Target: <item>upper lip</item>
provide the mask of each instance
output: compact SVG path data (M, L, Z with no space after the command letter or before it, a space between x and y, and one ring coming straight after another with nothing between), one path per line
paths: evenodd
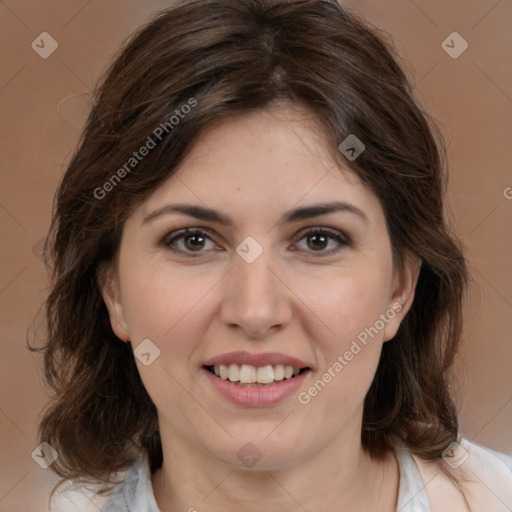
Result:
M227 365L234 363L239 365L246 364L258 367L269 365L278 365L291 366L295 368L301 368L311 367L309 364L297 358L289 356L285 354L276 352L252 353L245 351L234 351L217 356L210 359L204 363L204 366Z

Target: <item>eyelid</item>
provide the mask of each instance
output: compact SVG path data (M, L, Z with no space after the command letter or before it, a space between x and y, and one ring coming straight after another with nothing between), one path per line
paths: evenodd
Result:
M307 251L311 257L326 257L337 254L346 247L352 247L353 243L351 238L343 232L337 229L322 226L320 227L309 227L302 230L294 237L294 244L296 244L308 236L317 235L327 235L331 240L335 240L338 244L338 247L329 250L313 251L314 250Z
M316 234L318 233L323 234L327 234L335 238L340 238L344 243L348 244L352 244L352 239L345 232L338 229L333 228L325 226L313 226L304 228L297 233L294 238L299 240L306 235L311 234Z
M160 239L159 244L164 246L169 247L171 243L188 235L204 235L213 242L216 243L216 237L209 228L199 227L190 227L174 230L168 232Z
M301 250L301 252L308 253L309 257L317 258L328 257L336 254L345 248L353 246L353 241L345 232L326 226L310 226L302 229L293 237L293 242L292 247L308 236L317 235L325 235L338 244L338 247L328 250L321 250L317 251L311 250ZM195 226L175 230L166 233L160 240L159 245L164 247L177 254L183 255L186 257L200 257L202 254L211 252L211 250L205 251L186 251L173 248L172 245L176 240L180 240L189 235L202 235L213 243L218 246L215 236L209 228ZM297 251L297 249L292 248L291 251Z

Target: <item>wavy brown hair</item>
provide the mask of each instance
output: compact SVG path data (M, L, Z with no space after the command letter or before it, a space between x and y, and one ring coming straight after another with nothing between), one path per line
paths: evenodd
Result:
M100 290L98 269L115 261L124 223L131 212L174 172L205 126L217 119L258 109L270 109L283 100L306 108L320 121L335 158L349 167L378 198L385 214L396 269L402 270L406 255L416 255L422 262L414 301L393 342L384 344L378 369L364 402L362 444L372 457L383 458L398 437L413 453L434 460L458 437L457 411L450 390L451 369L461 336L463 301L467 278L466 263L457 240L450 234L444 210L446 148L437 128L415 99L411 85L387 36L340 7L335 0L203 0L184 2L159 14L130 39L101 81L80 142L57 191L47 250L52 269L52 288L46 304L48 343L43 347L46 379L54 396L40 421L40 439L57 449L59 456L51 468L63 478L88 478L106 483L111 472L125 470L141 452L147 452L153 470L163 463L156 410L139 377L130 343L123 343L114 335ZM118 171L161 125L167 127L157 145L127 172ZM351 133L365 143L365 151L354 161L347 160L336 147ZM168 121L173 114L180 117L178 123Z

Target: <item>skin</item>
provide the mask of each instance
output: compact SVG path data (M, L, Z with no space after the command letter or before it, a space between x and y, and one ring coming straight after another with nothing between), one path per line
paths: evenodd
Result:
M376 371L383 343L392 339L411 304L419 270L419 262L409 259L402 273L395 272L383 210L376 196L363 186L355 174L331 157L323 132L310 113L287 104L278 109L241 114L216 122L205 130L176 173L134 210L125 223L118 257L102 287L115 335L136 347L147 337L160 349L160 356L148 367L136 359L141 378L157 408L164 455L163 467L152 475L155 497L162 512L195 509L212 511L259 510L264 499L266 511L335 511L396 511L399 478L397 464L392 453L383 461L372 460L362 448L360 438L364 398ZM200 368L208 358L232 351L280 352L302 359L313 367L299 391L306 391L351 345L352 341L397 302L403 309L306 405L300 404L295 394L276 405L254 408L235 405L217 393ZM329 201L344 201L364 211L364 218L351 212L336 212L291 223L277 223L286 210ZM144 222L148 214L170 203L185 203L212 208L232 218L232 227L175 213L162 214ZM264 251L253 263L246 263L235 250L248 235L254 238ZM184 228L200 228L209 238L180 238L172 244L178 253L161 242L168 234ZM236 454L247 442L253 443L263 455L253 468L244 467ZM313 228L329 228L349 239L348 245L306 234Z

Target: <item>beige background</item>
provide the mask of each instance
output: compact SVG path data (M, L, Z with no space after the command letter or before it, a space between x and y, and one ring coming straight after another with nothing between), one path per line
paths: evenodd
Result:
M0 369L0 512L33 512L46 510L44 499L52 480L50 472L39 467L30 456L36 445L37 416L46 399L39 377L40 361L24 348L26 332L42 303L46 285L45 269L37 254L49 224L52 196L78 138L93 85L121 42L156 11L170 5L171 1L99 0L54 1L7 0L0 2L1 65L0 72L0 262L0 318L1 340ZM460 236L464 238L475 281L466 324L463 361L458 367L463 393L461 420L465 437L512 454L512 380L509 373L512 362L512 243L511 238L512 188L512 2L508 0L378 0L352 0L343 3L393 35L398 50L409 63L407 68L423 106L433 113L449 142L451 173L449 198ZM40 33L47 32L58 42L58 49L44 60L30 46ZM457 60L449 56L440 45L455 30L470 46Z

